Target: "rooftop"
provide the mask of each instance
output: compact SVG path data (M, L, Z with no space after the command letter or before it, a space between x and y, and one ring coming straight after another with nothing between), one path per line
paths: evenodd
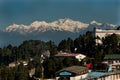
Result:
M120 59L120 54L108 54L110 55L105 55L104 59Z
M66 71L77 74L78 75L82 73L84 71L85 72L86 71L87 73L88 69L86 67L78 66L72 66L70 67L64 68L57 72L58 73L65 71Z
M114 73L106 72L91 72L87 74L89 75L87 77L82 79L83 80L93 80L93 79L105 76L112 74Z
M62 56L60 57L65 56L67 57L68 55L70 57L71 56L72 57L80 55L81 54L69 53L60 53L55 55L56 56Z

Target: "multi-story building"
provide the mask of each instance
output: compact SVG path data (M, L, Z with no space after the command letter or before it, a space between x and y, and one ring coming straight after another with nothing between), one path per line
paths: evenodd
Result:
M110 55L105 55L104 60L105 64L106 62L107 64L112 66L112 70L120 70L120 54L108 54Z
M106 36L109 35L113 34L117 34L120 35L120 30L108 30L96 29L95 27L94 32L95 37L100 37L96 39L96 44L99 44L97 43L101 44L102 44L102 43L101 39Z

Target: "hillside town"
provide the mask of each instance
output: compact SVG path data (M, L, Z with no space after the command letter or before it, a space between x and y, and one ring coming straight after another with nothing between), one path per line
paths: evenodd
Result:
M9 46L0 49L0 80L120 80L120 34L120 30L119 29L115 30L101 30L94 28L93 32L86 32L86 34L82 35L81 35L73 41L73 40L69 38L66 40L62 40L57 46L51 41L45 43L45 42L38 40L31 40L25 41L18 47L14 47L11 45L7 45Z
M120 0L0 0L0 80L120 80Z

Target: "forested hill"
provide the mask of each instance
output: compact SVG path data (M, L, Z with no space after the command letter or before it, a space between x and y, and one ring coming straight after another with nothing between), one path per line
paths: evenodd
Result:
M101 60L105 54L119 54L120 52L120 45L119 40L120 42L120 38L119 36L115 34L107 36L106 37L102 39L102 43L104 44L98 45L100 44L96 45L95 44L95 39L91 32L86 32L86 34L82 35L81 35L77 38L74 40L73 40L70 38L65 39L61 41L58 45L55 45L54 42L50 41L46 42L38 40L28 40L24 41L21 45L17 46L15 46L9 45L3 48L0 48L0 64L6 64L6 65L11 62L18 60L29 60L30 58L39 57L42 55L40 54L48 50L49 50L49 51L51 55L51 56L55 54L57 54L58 51L75 52L74 49L74 48L78 48L77 49L76 53L80 53L84 54L89 57L93 57L99 59L97 60Z

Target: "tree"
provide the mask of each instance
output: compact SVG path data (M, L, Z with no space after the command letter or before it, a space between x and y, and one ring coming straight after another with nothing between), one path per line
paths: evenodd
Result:
M47 45L50 52L50 55L53 56L56 54L57 54L57 47L54 43L54 41L53 43L51 40L45 44Z
M120 36L115 34L111 34L113 35L109 35L102 39L103 43L104 49L108 55L109 54L111 53L112 54L120 52L117 50L119 50L119 46Z
M41 64L40 63L34 68L36 68L35 73L35 77L40 78L42 78L42 72L43 68Z
M93 32L86 32L86 34L82 35L81 35L77 38L74 40L74 45L77 49L77 52L80 53L84 54L89 57L93 57L93 56L95 53L95 40L93 39L95 39L92 33Z
M56 68L55 61L53 58L48 58L50 59L45 60L43 64L45 77L47 78L51 78L55 77Z
M63 60L63 63L64 67L68 67L73 65L73 64L70 58L69 57L65 57Z
M3 67L1 67L0 70L0 80L15 80L14 73L12 70L14 69Z
M55 59L56 71L58 71L63 68L64 68L64 66L62 60L58 59Z
M66 51L67 49L67 45L68 47L67 42L66 40L62 40L58 45L58 49L59 51L63 50L61 51Z
M24 67L25 66L21 63L16 69L15 74L15 79L18 80L28 80L28 69Z
M71 50L74 46L74 42L71 38L67 38L67 40L62 40L59 44L58 46L58 50L61 51L71 52Z
M117 30L120 30L120 26L119 27L118 25Z

